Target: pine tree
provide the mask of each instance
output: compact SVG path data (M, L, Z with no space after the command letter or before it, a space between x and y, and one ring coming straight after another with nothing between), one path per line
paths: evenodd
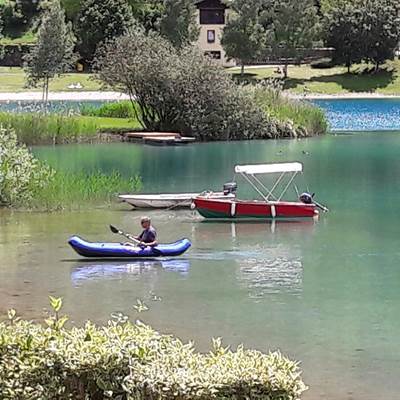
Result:
M133 16L132 9L127 0L83 0L81 6L77 19L77 35L79 39L77 48L80 55L86 62L92 62L98 45L108 40L111 40L126 33L135 26L135 20Z
M237 60L241 66L241 73L243 76L245 63L256 59L264 47L266 38L264 29L260 22L259 17L261 10L262 0L236 0L230 5L233 12L233 16L228 22L224 30L221 42L228 57Z
M65 22L65 14L59 0L52 0L47 4L42 16L42 22L38 32L38 39L36 44L31 51L25 58L25 70L27 78L27 85L35 88L38 84L42 84L43 92L43 100L47 102L49 89L49 81L55 77L60 75L71 69L77 59L74 54L75 38L72 32L71 24Z
M196 9L193 0L164 0L164 11L160 21L160 34L167 39L173 44L175 48L180 48L187 44L193 43L197 38L199 34L199 30L196 23Z

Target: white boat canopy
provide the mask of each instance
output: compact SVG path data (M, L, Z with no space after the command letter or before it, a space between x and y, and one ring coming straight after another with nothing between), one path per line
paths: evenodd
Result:
M303 172L303 167L302 163L298 162L294 162L292 163L286 163L264 164L242 165L237 165L235 168L235 173L248 174L248 175L263 174L283 173L294 172Z

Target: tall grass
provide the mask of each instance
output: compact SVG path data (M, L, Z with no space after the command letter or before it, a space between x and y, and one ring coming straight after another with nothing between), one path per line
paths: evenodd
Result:
M296 127L300 127L305 130L309 136L318 135L326 133L328 129L328 125L326 117L323 110L305 101L296 100L283 95L279 87L269 86L257 85L249 90L254 90L255 98L257 102L265 111L269 116L283 122L290 122Z
M135 109L131 101L121 101L119 102L114 102L106 103L98 107L83 104L80 109L81 115L90 116L100 117L119 118L136 118Z
M16 134L19 142L30 145L43 144L58 144L75 142L88 141L96 139L99 129L95 120L78 116L68 116L60 114L32 113L14 113L0 112L0 126L12 129Z
M115 198L118 193L125 192L135 192L139 190L141 186L141 179L137 176L126 178L122 177L120 173L115 171L110 174L106 174L99 172L84 174L86 173L74 173L57 171L46 185L40 188L34 193L30 208L49 211L90 207L94 205L101 205L110 204Z

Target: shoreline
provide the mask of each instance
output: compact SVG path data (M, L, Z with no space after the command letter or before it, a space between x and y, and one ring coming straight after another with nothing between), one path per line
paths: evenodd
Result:
M63 91L59 92L49 92L49 101L112 101L129 100L129 96L123 93L108 91L82 91L68 92ZM316 93L300 94L296 94L288 92L283 92L287 97L299 100L335 100L358 99L400 99L400 94L387 95L385 94L365 92L333 94L320 94ZM37 101L42 101L42 92L0 92L0 102Z

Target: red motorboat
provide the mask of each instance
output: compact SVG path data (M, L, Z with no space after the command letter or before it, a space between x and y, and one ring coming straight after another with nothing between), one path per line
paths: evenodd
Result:
M319 216L319 210L328 211L326 207L313 200L314 195L307 193L298 194L299 201L286 201L282 200L289 188L293 183L297 175L303 171L303 165L298 162L289 163L267 164L236 166L235 173L241 175L254 189L261 196L262 200L239 200L235 198L231 199L212 199L199 196L194 199L194 204L198 212L205 218L232 219L286 219L313 218ZM279 174L270 190L265 185L257 176L261 174ZM236 183L231 183L226 185L226 189L231 192L236 191L237 187ZM279 196L275 193L279 188L281 188Z

